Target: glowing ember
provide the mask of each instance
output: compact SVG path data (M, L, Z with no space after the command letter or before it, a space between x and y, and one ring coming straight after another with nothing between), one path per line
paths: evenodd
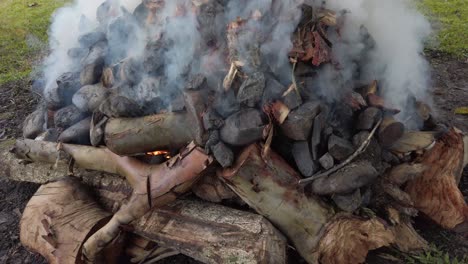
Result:
M164 158L170 159L171 157L171 156L169 151L161 150L157 150L159 151L149 152L145 154L152 156L158 156L163 155L166 157Z

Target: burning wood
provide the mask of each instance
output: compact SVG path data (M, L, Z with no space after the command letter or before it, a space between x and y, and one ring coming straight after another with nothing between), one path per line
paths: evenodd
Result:
M131 13L120 7L118 1L107 0L96 11L98 27L76 37L76 46L66 50L73 68L66 67L46 83L43 103L24 121L24 140L18 140L14 152L18 158L35 163L19 164L6 155L2 162L12 177L43 183L56 179L60 172L83 178L111 206L107 206L115 215L107 222L94 227L101 219L91 217L73 242L74 249L62 248L69 225L56 225L65 215L48 216L48 223L59 229L55 240L47 238L54 233L40 224L49 208L45 205L26 212L27 225L43 233L46 238L24 236L24 241L52 261L62 261L61 257L51 254L50 247L69 253L69 263L94 262L102 258L120 233L133 232L131 245L118 253L129 254L136 261L153 260L180 252L207 263L247 262L252 263L285 263L286 242L269 221L287 237L302 257L309 263L362 263L369 250L394 245L404 251L426 248L426 244L411 227L409 217L420 211L444 227L459 230L466 224L466 206L457 186L461 172L464 147L462 136L453 130L439 129L428 105L409 92L407 101L389 96L390 79L360 81L374 65L365 65L376 45L364 25L352 33L362 40L359 50L348 51L350 32L343 32L349 13L289 2L267 1L259 6L246 4L245 10L239 10L233 1L175 1L145 0ZM177 202L158 210L153 209L167 204L191 189L201 199L217 203L247 205L259 215L236 211L232 208L193 202ZM75 206L68 196L74 191L65 181L44 186L40 191L57 186L68 191L56 196ZM88 170L121 175L128 183L107 173L101 182ZM372 218L363 213L362 207L368 207L378 215ZM151 252L149 241L159 244L162 248ZM52 203L52 207L71 209L62 203ZM212 216L193 211L216 210ZM234 220L228 223L222 219L223 212ZM32 205L47 198L33 197ZM405 87L415 84L406 79ZM40 162L54 164L52 169Z

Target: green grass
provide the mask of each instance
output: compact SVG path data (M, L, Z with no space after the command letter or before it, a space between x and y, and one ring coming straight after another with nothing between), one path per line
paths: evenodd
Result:
M405 258L407 264L464 264L468 263L468 255L460 258L455 257L451 257L448 253L443 251L439 249L433 245L431 245L431 249L419 255L411 256L407 255Z
M50 18L53 11L64 4L67 0L0 0L0 84L21 79L28 77L31 72L33 62L44 48L47 47L47 30L50 22ZM37 5L32 7L27 6L33 3L37 3Z
M434 49L462 58L468 58L468 0L420 0L420 7L430 20L437 30L436 45L431 44L429 48Z

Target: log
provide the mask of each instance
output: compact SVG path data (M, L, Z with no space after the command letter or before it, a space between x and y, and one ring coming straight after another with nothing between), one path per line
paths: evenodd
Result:
M137 118L113 118L108 121L105 128L105 138L106 146L113 152L120 155L131 155L139 153L144 153L164 149L178 149L185 146L197 136L192 134L193 129L188 114L184 113L167 113Z
M421 175L407 184L405 190L410 196L416 208L438 224L447 229L453 229L460 225L467 224L468 220L468 207L461 192L458 187L458 182L461 176L463 169L464 150L463 135L453 128L436 142L433 148L425 153L421 159L420 163L427 168Z
M28 203L24 211L20 224L20 237L21 243L30 249L38 252L46 258L48 262L52 264L69 263L81 263L81 250L83 243L89 235L108 221L110 214L99 207L97 203L93 200L91 194L86 192L83 188L79 188L77 180L75 181L68 179L44 185L39 189ZM106 256L107 263L116 263L115 261ZM117 248L113 248L115 255L119 253Z
M162 247L173 249L204 263L210 264L227 263L286 263L286 250L287 242L283 235L269 222L263 217L259 215L232 209L219 205L188 200L179 200L162 208L152 211L139 220L132 224L132 232L152 241L156 241Z
M186 148L178 155L161 165L148 165L132 158L119 156L106 149L64 144L60 144L58 150L55 144L26 140L21 140L16 143L15 152L18 156L32 160L49 162L61 158L61 151L69 155L75 160L76 164L84 168L119 174L126 178L134 190L128 203L119 210L106 225L91 236L84 245L83 254L86 260L92 263L99 254L119 233L119 226L129 223L141 217L153 207L161 206L176 199L179 195L188 191L197 179L199 174L212 162L211 158L193 144Z
M270 151L268 156L262 158L260 145L251 145L242 152L233 168L219 171L218 176L222 177L228 186L251 207L259 213L267 218L287 236L300 254L309 263L358 263L364 261L368 251L383 246L389 245L395 241L395 237L391 228L387 228L385 224L379 218L369 219L363 219L348 215L343 218L334 218L331 208L324 204L316 196L306 193L298 188L299 175L274 151Z

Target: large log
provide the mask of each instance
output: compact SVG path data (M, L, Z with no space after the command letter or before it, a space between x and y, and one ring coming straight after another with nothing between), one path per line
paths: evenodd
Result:
M290 239L297 250L309 263L363 263L369 250L389 245L395 242L395 236L391 228L387 228L383 221L377 219L362 219L351 216L333 218L331 207L326 205L317 197L302 190L298 187L299 175L279 155L272 151L266 157L262 158L260 145L251 145L242 152L233 168L220 171L219 176L223 178L230 188L245 201L248 205L267 218L276 226Z
M203 150L192 144L164 164L158 165L147 165L133 158L119 156L106 149L66 144L58 144L25 140L19 140L16 144L15 152L18 156L36 161L51 162L58 159L62 156L70 155L78 165L84 168L119 174L126 177L134 191L128 203L121 207L108 223L89 238L84 245L83 254L88 262L93 262L99 254L119 233L121 225L127 224L141 217L153 207L161 206L176 199L180 195L189 190L200 174L213 160L205 154Z
M461 192L458 187L458 182L462 174L464 159L464 148L463 135L454 129L452 129L440 138L432 149L426 152L421 159L421 164L427 168L419 177L409 182L405 189L410 196L416 208L438 224L445 228L452 229L464 224L468 224L468 207Z

